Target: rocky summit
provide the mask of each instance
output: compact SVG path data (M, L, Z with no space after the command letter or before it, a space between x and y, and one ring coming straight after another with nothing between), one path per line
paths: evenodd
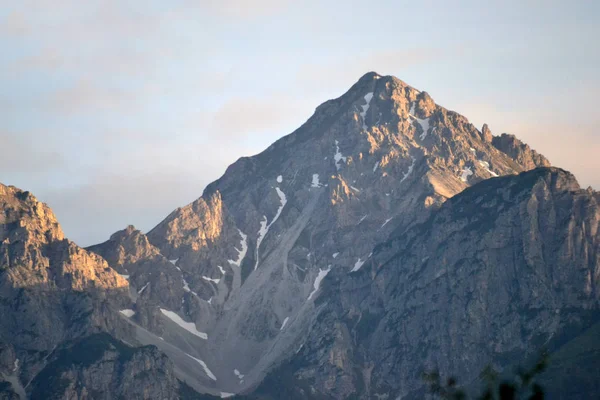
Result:
M501 371L529 363L545 348L550 352L550 367L542 378L552 398L586 398L600 391L597 378L600 365L600 293L597 287L600 276L600 193L581 189L574 178L510 134L494 136L487 125L478 130L466 118L435 103L431 96L393 77L367 73L342 96L320 105L306 123L256 156L240 158L194 202L175 210L147 234L131 226L112 235L106 242L84 249L65 239L51 211L28 193L0 185L0 292L3 321L0 327L0 392L7 398L40 398L41 388L51 387L54 398L187 398L232 397L267 399L418 399L426 396L422 372L438 369L442 376L454 376L466 385L477 385L479 374L488 364ZM563 384L578 379L579 385Z

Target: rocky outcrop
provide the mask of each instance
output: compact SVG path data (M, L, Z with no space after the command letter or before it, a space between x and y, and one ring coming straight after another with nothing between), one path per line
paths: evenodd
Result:
M98 254L108 261L109 265L120 273L130 282L130 297L133 303L132 308L136 315L133 319L152 329L158 333L162 333L159 308L170 310L178 310L181 306L186 295L193 296L182 270L176 266L177 259L170 261L160 253L158 249L150 243L146 235L131 225L125 229L114 234L107 242L86 248L88 251Z
M488 143L492 143L493 141L493 135L488 125L486 124L485 123L482 127L481 133L482 137L483 140Z
M533 150L526 144L522 142L513 135L503 133L501 136L493 137L492 142L493 146L521 164L527 169L532 169L538 167L546 167L550 166L550 162L542 155Z
M79 247L65 237L52 211L29 193L16 188L0 185L0 295L0 313L2 320L0 327L0 341L5 343L0 352L0 370L5 379L11 379L14 391L25 393L21 383L30 381L43 368L47 354L66 340L72 340L83 335L103 330L126 336L130 330L121 320L116 311L129 302L127 297L128 283L112 269L102 258Z
M102 256L112 267L123 275L128 275L135 272L136 263L143 260L153 259L161 254L159 250L149 243L148 238L133 226L129 225L126 229L114 233L107 242L86 248L87 250Z
M48 357L46 366L30 383L30 395L32 399L111 399L120 398L143 399L179 399L179 384L173 371L173 363L153 346L133 348L113 338L107 334L96 334L65 345Z
M520 174L481 182L449 200L426 221L405 231L396 231L390 239L376 248L371 259L356 273L334 269L327 277L317 301L320 305L316 322L301 349L268 378L267 383L283 379L295 389L289 398L378 398L382 397L410 399L423 397L421 372L438 368L443 376L455 375L462 382L472 382L488 363L501 370L536 357L542 347L555 349L556 345L577 337L579 331L600 320L600 293L597 288L600 277L600 210L597 193L581 190L572 174L553 168L543 168ZM565 387L550 394L560 399L560 390L571 390ZM262 386L258 392L268 392L268 386Z
M12 187L8 187L0 184L0 207L4 212L0 217L0 293L6 293L18 288L46 290L61 289L71 289L77 291L83 291L89 289L100 289L109 290L127 287L127 282L112 270L103 259L80 248L65 238L61 229L53 213L45 204L41 203L31 194Z

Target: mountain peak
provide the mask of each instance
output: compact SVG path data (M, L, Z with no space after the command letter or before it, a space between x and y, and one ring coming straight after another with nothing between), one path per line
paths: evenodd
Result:
M45 204L41 202L32 194L28 191L24 191L13 186L7 186L0 184L0 205L4 212L4 218L0 217L0 224L17 224L19 228L11 232L16 237L27 231L29 240L33 240L41 242L49 242L63 239L64 235L60 226L52 210ZM10 231L0 232L0 240L3 240L10 235Z
M379 79L383 76L374 71L371 71L366 73L361 77L359 78L358 82L365 81L369 81Z
M110 240L120 240L123 238L128 237L134 234L137 234L142 233L137 229L136 229L134 225L130 224L125 229L118 231L114 233L110 236Z
M112 289L126 287L127 283L108 267L102 259L85 251L64 237L62 230L52 210L45 204L40 202L30 192L21 190L15 187L0 185L0 208L3 212L0 217L0 261L0 270L4 270L7 278L0 286L15 288L41 289L68 288L79 291L91 288ZM47 266L40 269L38 265Z

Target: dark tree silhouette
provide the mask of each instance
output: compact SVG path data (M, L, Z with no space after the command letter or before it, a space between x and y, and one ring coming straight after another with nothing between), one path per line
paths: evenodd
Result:
M479 377L486 383L486 387L481 395L473 397L478 400L544 400L544 394L543 388L535 382L534 378L546 369L548 357L544 352L533 367L526 370L519 368L512 379L499 381L499 375L493 368L489 366L484 369ZM442 379L438 371L424 373L424 379L428 385L430 393L436 398L447 400L464 400L468 399L466 391L462 388L458 386L456 379L451 377L447 379L446 384L442 383Z

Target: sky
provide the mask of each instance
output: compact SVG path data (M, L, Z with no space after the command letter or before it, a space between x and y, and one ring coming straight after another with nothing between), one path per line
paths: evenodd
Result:
M494 134L513 133L549 158L553 164L575 173L581 185L600 189L600 115L598 108L600 57L600 1L520 1L284 0L85 0L0 0L0 182L28 190L53 208L67 236L82 246L101 242L130 223L147 232L174 209L198 198L207 184L221 176L227 166L240 157L256 154L306 121L320 103L341 95L367 71L398 77L419 90L426 90L439 105L463 114L478 127L487 122Z

